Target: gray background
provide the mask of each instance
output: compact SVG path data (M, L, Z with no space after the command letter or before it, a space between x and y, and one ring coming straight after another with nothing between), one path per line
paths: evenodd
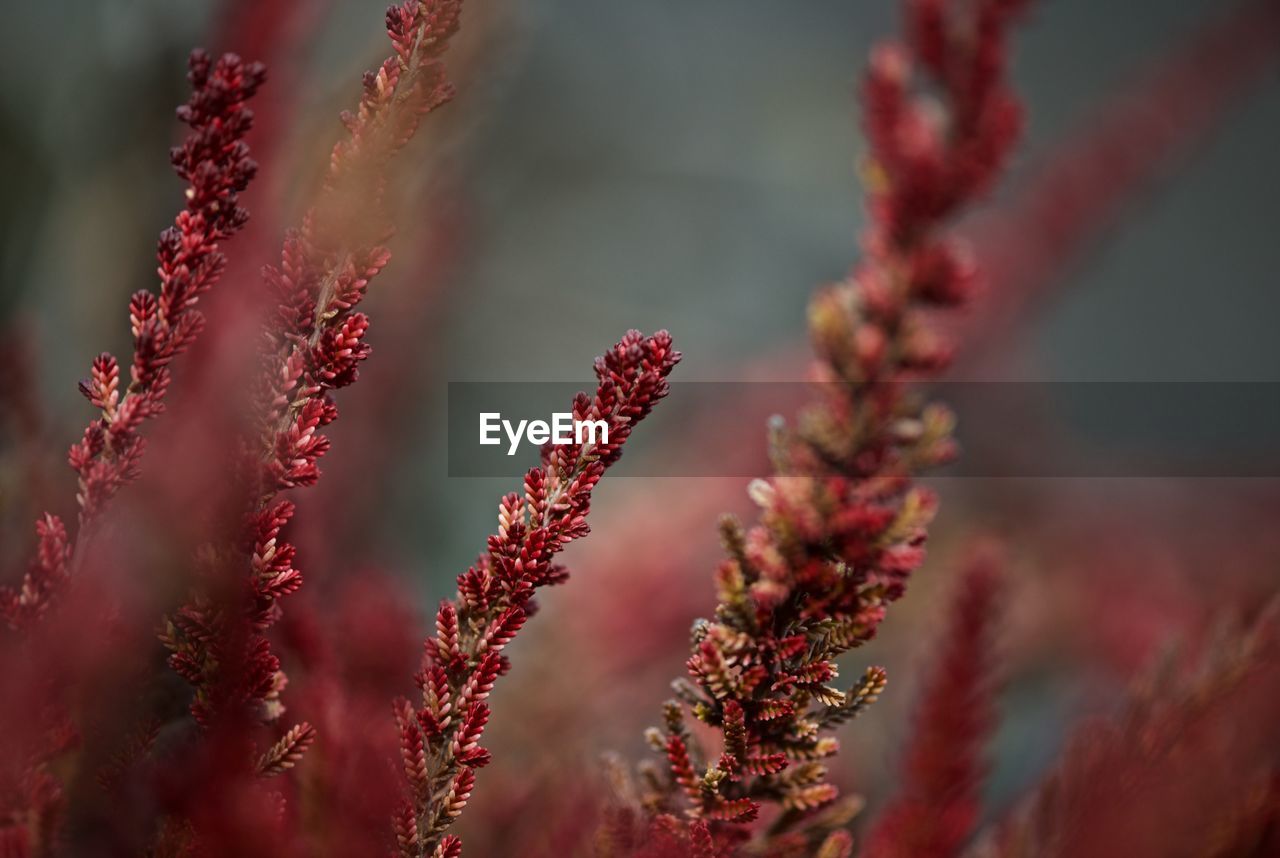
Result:
M861 201L855 169L862 145L852 98L870 42L896 27L895 3L723 0L547 0L485 5L490 50L459 73L465 134L445 165L467 202L466 238L420 359L393 368L411 394L392 444L400 464L387 473L371 542L400 567L448 576L481 544L501 481L444 481L440 410L445 380L585 379L590 358L627 328L671 327L686 355L682 378L717 379L802 341L805 298L815 285L840 276L856 257ZM0 44L0 155L6 180L0 202L0 325L31 331L58 448L85 416L73 384L97 350L124 346L123 306L129 291L151 283L153 237L170 216L175 186L162 154L175 135L172 106L183 98L182 59L190 45L206 40L215 12L208 4L162 0L8 3ZM1007 351L1016 376L1050 379L1275 379L1280 342L1274 335L1280 250L1275 233L1280 184L1280 91L1273 74L1227 120L1178 175L1144 197L1027 323ZM1071 129L1119 84L1223 5L1209 0L1052 0L1039 4L1017 44L1016 79L1031 106L1029 134L1014 176ZM357 73L381 56L381 3L347 0L334 6L301 53L303 102L320 117L300 124L298 133L323 139L337 131L331 108L351 102Z

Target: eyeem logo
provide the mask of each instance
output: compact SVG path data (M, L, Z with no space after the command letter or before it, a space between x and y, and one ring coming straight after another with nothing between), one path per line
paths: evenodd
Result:
M522 440L540 446L548 442L555 445L608 444L608 424L605 420L587 421L577 421L570 412L554 412L551 424L541 420L522 420L513 426L511 421L502 419L499 412L482 412L479 416L479 444L484 445L498 445L502 443L500 432L505 433L509 445L507 456L514 456Z

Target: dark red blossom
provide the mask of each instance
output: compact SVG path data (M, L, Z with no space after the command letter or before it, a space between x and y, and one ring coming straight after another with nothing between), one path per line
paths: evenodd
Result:
M144 446L141 424L163 411L173 359L186 350L204 326L203 317L194 305L219 280L227 261L219 245L243 227L249 215L237 202L257 169L243 140L254 119L246 104L265 80L265 68L228 53L216 61L199 49L190 55L188 77L194 89L190 98L176 113L192 130L169 157L178 175L187 183L185 207L160 237L157 252L160 292L138 291L129 302L134 351L126 379L122 380L120 363L106 352L93 360L90 377L80 382L80 391L100 413L68 452L68 461L78 475L79 533L73 546L60 519L47 513L38 524L38 555L19 590L0 590L0 609L9 625L18 626L43 612L60 580L68 574L72 552L85 550L89 527L118 489L137 477Z
M894 795L869 834L863 853L868 858L947 858L957 855L975 831L980 805L984 747L995 724L992 679L994 665L993 636L998 616L1000 561L991 547L978 548L960 577L956 596L949 607L946 629L935 645L935 662L924 684L900 779Z
M479 744L491 713L485 700L510 665L503 651L536 608L535 590L565 581L568 573L551 561L569 542L586 535L592 491L607 468L621 457L623 445L633 429L668 392L667 377L681 358L665 330L647 338L632 330L594 364L598 385L593 397L580 392L571 406L576 420L604 421L608 430L597 443L543 446L542 465L526 473L523 494L509 493L499 503L497 533L489 537L487 551L458 579L458 596L442 602L436 614L436 635L426 641L424 663L416 679L422 693L418 707L402 699L395 704L408 796L394 822L402 858L455 854L461 843L443 833L463 809L474 784L474 771L490 762L490 753Z
M242 139L253 121L246 103L264 81L264 68L228 53L216 61L197 50L188 60L193 94L177 116L191 128L183 143L170 153L175 172L187 183L185 207L159 238L157 253L160 292L140 291L131 298L129 310L134 351L124 379L119 360L106 352L95 358L80 390L99 413L69 450L68 461L78 475L78 529L73 537L59 517L47 513L36 523L37 550L18 589L0 588L0 612L8 626L27 632L5 655L21 663L6 662L8 689L38 711L23 713L29 723L11 734L0 770L0 854L19 856L45 853L58 841L65 772L54 765L78 740L79 730L69 711L65 667L31 625L45 613L86 553L91 551L92 528L107 503L120 488L137 477L144 446L142 424L163 411L173 360L188 348L204 324L195 305L219 279L226 263L220 244L242 228L248 215L236 202L257 169Z
M1173 855L1240 856L1248 858L1275 856L1280 845L1277 780L1280 775L1280 752L1275 727L1280 715L1280 602L1272 601L1247 626L1224 630L1197 662L1182 666L1166 663L1137 684L1125 709L1114 719L1096 719L1078 729L1055 767L1038 790L983 837L973 854L1002 858L1065 858L1086 855L1101 858L1152 858Z
M283 532L294 515L294 504L279 497L285 490L314 485L320 476L319 460L331 447L322 430L339 417L332 393L357 381L359 364L369 356L369 318L356 310L372 280L391 259L384 243L393 232L384 208L391 162L413 135L423 115L449 100L453 93L440 58L459 23L460 0L412 0L389 11L386 22L395 53L365 78L358 111L342 116L348 132L333 148L321 193L298 228L285 235L279 267L267 267L264 277L276 304L264 330L261 371L255 393L256 436L245 439L236 474L244 508L238 535L205 557L195 594L166 621L161 637L171 653L170 666L196 689L190 710L198 723L224 735L217 744L249 748L258 775L274 774L295 764L317 735L311 724L303 721L285 730L270 748L255 751L254 725L275 725L285 708L280 696L289 682L267 634L282 614L281 600L301 588L304 578L295 565L296 551ZM479 711L471 714L483 729Z
M853 806L839 803L822 761L836 754L840 744L828 733L872 704L885 687L885 671L872 666L850 686L836 687L836 657L873 637L888 605L902 596L910 574L923 562L926 529L936 505L932 493L911 483L912 474L953 457L952 416L942 407L907 396L903 382L947 367L953 349L928 323L927 310L961 304L978 278L972 258L943 231L950 219L990 188L1018 133L1021 110L1005 79L1006 31L1022 3L1000 0L955 4L921 0L908 5L909 41L875 48L863 89L867 135L870 226L864 238L865 257L847 280L817 294L809 318L824 395L793 427L777 427L771 440L776 476L753 482L748 492L759 509L759 522L749 529L727 518L721 532L728 557L716 573L719 601L713 616L694 624L687 680L675 683L678 700L667 705L665 728L650 731L650 744L667 758L669 778L648 778L640 800L655 826L686 830L677 840L696 837L687 820L705 820L718 845L731 849L755 834L751 824L769 807L771 823L754 848L788 854L848 851L838 832ZM721 734L720 749L706 749L683 724L688 714Z

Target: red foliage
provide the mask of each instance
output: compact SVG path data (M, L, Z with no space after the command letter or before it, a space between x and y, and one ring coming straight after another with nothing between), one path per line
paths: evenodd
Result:
M910 45L888 44L875 49L863 92L871 154L869 165L871 226L864 240L867 256L846 282L817 295L809 320L826 397L804 414L796 430L776 429L772 445L777 476L750 486L761 521L748 531L729 519L721 531L729 557L716 573L720 600L713 618L695 623L688 682L677 683L677 693L694 718L721 733L720 750L708 751L693 739L680 703L668 703L665 731L652 730L650 743L667 757L670 778L651 779L641 802L654 820L688 843L695 833L671 814L705 820L720 847L732 848L755 835L752 824L769 804L773 817L757 848L816 851L849 814L821 761L838 753L839 743L827 733L874 702L886 684L883 670L872 667L848 692L833 688L836 656L868 640L924 555L925 527L933 513L934 496L910 483L910 474L951 457L950 415L938 405L923 406L904 395L903 380L946 367L951 350L926 323L926 308L955 306L970 290L976 276L967 254L941 232L960 207L986 192L1002 166L1020 127L1020 109L1005 80L1006 31L1021 4L990 0L962 7L922 1L909 5ZM914 94L913 56L940 94L940 102Z
M185 208L160 236L157 253L160 292L137 291L129 303L134 349L127 385L121 386L119 362L107 352L94 359L90 377L80 384L81 393L102 413L86 427L82 440L71 446L67 459L78 475L79 547L69 542L63 524L47 513L38 526L39 554L19 591L0 590L0 610L11 627L25 624L42 613L59 581L67 576L72 554L86 552L90 526L120 487L136 478L144 446L141 424L162 412L170 381L169 364L186 349L203 328L204 319L194 305L219 280L227 261L219 245L242 227L249 216L236 202L257 169L242 139L252 124L253 115L246 105L266 77L261 64L248 64L232 53L214 62L202 51L194 51L189 62L192 97L177 113L192 131L170 155L176 173L188 183Z
M445 0L392 7L386 19L395 54L366 79L358 113L344 117L350 135L335 146L321 198L285 244L283 266L267 275L279 296L279 311L269 320L258 395L259 437L246 440L234 477L238 527L214 537L199 558L198 591L166 623L161 637L172 652L168 664L197 689L190 713L208 731L201 742L134 772L134 782L159 790L153 848L182 855L196 848L218 854L283 854L293 850L284 834L283 795L253 781L291 770L318 735L307 721L286 729L257 751L258 723L271 723L283 709L279 697L287 681L265 631L280 617L279 600L302 585L292 547L281 537L295 507L277 496L285 489L313 484L320 474L316 463L329 444L317 431L338 416L329 392L356 380L356 365L367 356L367 318L354 311L369 280L389 259L383 243L391 231L382 210L387 164L414 134L422 116L452 95L439 58L458 24L459 3ZM115 358L101 356L81 390L104 413L72 450L71 461L81 476L81 541L106 500L135 475L142 446L138 425L160 412L169 382L168 364L198 333L204 320L192 307L226 266L217 244L241 226L246 216L235 200L255 169L241 140L252 117L242 104L263 79L261 66L246 66L232 55L214 65L198 51L190 62L196 93L180 115L195 131L172 155L179 174L190 181L187 210L162 238L159 252L162 287L158 298L140 292L130 304L136 346L130 384L122 391ZM5 593L6 615L15 626L41 616L52 592L79 556L58 519L48 515L39 525L40 547L21 591ZM34 833L50 822L57 791L33 789L4 795L20 799L11 819L29 848L43 850L50 837ZM22 783L51 782L46 765L62 748L33 750L17 767ZM149 756L155 730L139 754Z
M319 430L337 419L338 409L329 392L355 382L358 366L371 352L364 340L370 320L356 310L372 278L388 263L391 254L382 243L391 231L382 210L388 161L411 139L423 115L447 101L452 93L440 58L459 23L460 4L445 0L429 4L410 3L387 11L387 27L394 51L375 74L367 75L358 112L344 117L349 135L335 145L325 180L325 193L305 217L303 227L286 236L280 267L267 269L266 278L278 298L277 310L268 324L258 402L259 436L247 445L239 473L248 507L239 544L228 559L217 558L207 578L227 591L232 605L203 591L172 618L163 634L173 668L197 688L192 713L201 725L223 716L272 722L283 709L278 698L287 681L265 633L280 615L279 600L300 588L303 577L293 566L295 550L280 534L295 512L293 503L278 498L284 490L316 484L320 474L318 461L330 446ZM303 723L285 733L280 742L311 727ZM348 217L354 209L366 220L358 229ZM236 567L248 573L244 585L237 584ZM260 759L271 760L270 749Z
M980 807L980 790L984 773L982 754L995 722L992 681L994 628L997 620L1000 562L991 548L980 549L963 571L954 600L950 606L946 630L936 645L936 660L926 680L897 790L871 831L862 854L870 858L947 858L958 854L974 832Z
M604 421L608 429L600 443L543 446L542 465L526 473L523 494L508 493L499 505L498 532L489 538L487 551L458 580L458 596L441 604L436 616L436 635L427 641L423 668L416 680L423 693L418 707L403 699L395 705L408 793L396 827L403 858L421 858L458 842L442 834L462 811L474 785L475 770L489 763L489 752L478 745L491 713L486 701L498 677L510 668L503 650L535 610L534 591L567 580L567 570L551 561L568 543L586 535L592 491L608 467L617 461L630 432L668 392L667 377L680 358L665 330L647 338L633 331L596 361L595 372L599 385L593 397L580 393L571 406L574 421Z
M542 464L499 504L497 532L434 615L413 701L395 696L408 681L420 632L402 594L366 574L321 596L310 591L282 606L302 586L290 490L317 484L338 389L354 383L370 351L363 296L388 261L390 164L428 113L453 95L440 59L459 24L460 0L408 0L385 17L394 54L365 79L362 98L328 164L321 191L266 276L273 301L230 484L193 517L201 542L187 599L113 592L132 573L128 556L98 558L93 530L107 502L138 474L143 424L165 408L172 363L203 327L197 301L225 272L221 244L245 222L238 200L254 170L243 143L261 67L192 55L193 98L180 114L193 130L173 160L189 187L187 207L159 243L160 293L138 293L131 303L134 350L127 383L115 357L100 355L81 389L99 412L69 456L80 480L80 527L73 533L53 514L39 519L36 550L20 588L0 592L0 610L18 633L0 641L0 855L109 854L264 856L398 854L404 858L460 858L463 843L449 828L469 805L504 713L489 709L513 642L537 610L536 591L568 578L556 555L585 534L594 487L658 400L679 357L665 331L647 338L633 331L596 362L597 390L573 401L576 418L607 422L607 442L543 448ZM932 315L966 302L981 277L973 255L955 239L950 225L997 180L1019 131L1020 108L1006 81L1007 31L1024 2L908 0L907 41L876 49L865 84L870 222L859 267L814 299L810 319L823 395L792 427L774 431L775 475L749 488L760 517L749 529L726 519L715 613L694 624L688 674L650 740L662 761L613 784L624 800L595 831L597 799L581 782L554 792L573 820L538 819L539 843L507 835L522 855L568 854L591 840L601 855L851 858L856 798L842 801L826 767L840 747L832 731L877 700L887 675L873 666L848 690L837 689L837 656L870 640L920 564L935 499L913 477L953 455L950 413L918 398L909 383L947 368L952 354ZM1280 763L1273 744L1279 694L1274 610L1212 652L1201 669L1162 674L1118 723L1083 734L1038 795L973 846L976 855L1273 855L1280 847ZM966 571L915 721L900 784L863 849L868 856L955 856L971 838L979 812L982 746L993 723L989 681L997 572L984 555ZM1275 34L1251 34L1241 20L1274 27L1276 16L1253 11L1192 54L1199 62L1238 42L1251 49L1205 85L1231 86ZM612 679L573 660L577 723L600 716L580 692ZM148 629L162 610L169 667L196 690L168 689ZM309 720L282 725L285 663L298 679L289 700ZM646 581L637 592L677 613L663 582ZM1155 91L1195 84L1191 61ZM292 10L273 3L254 10L279 25ZM1127 138L1151 130L1140 121L1116 133ZM1197 122L1210 97L1190 97Z
M79 476L79 531L73 539L58 516L46 513L36 525L38 548L19 589L0 590L0 608L8 625L20 633L5 652L7 686L18 704L33 708L39 716L8 732L0 792L0 838L11 856L37 854L55 844L65 794L52 764L79 739L79 731L70 717L64 681L91 671L89 657L66 673L66 646L53 637L33 633L79 562L92 552L92 526L113 494L136 477L144 445L141 424L162 412L170 378L169 364L190 345L204 324L195 304L218 281L226 262L219 245L243 226L248 215L236 202L256 169L242 140L253 119L246 103L263 81L264 69L228 53L216 62L197 50L189 63L193 94L177 114L192 130L170 156L177 174L188 183L185 208L160 238L157 254L161 284L158 296L145 290L135 294L129 304L134 346L128 383L122 386L117 358L105 353L94 359L91 376L79 389L102 414L87 426L82 440L71 447L68 459ZM89 623L81 629L99 631L98 623Z
M1182 671L1172 665L1137 688L1127 709L1115 721L1101 721L1081 729L1039 791L975 849L975 854L997 856L1098 856L1104 858L1206 855L1252 858L1275 855L1280 842L1275 791L1280 758L1274 732L1280 709L1280 607L1273 602L1248 629L1222 637L1198 664Z

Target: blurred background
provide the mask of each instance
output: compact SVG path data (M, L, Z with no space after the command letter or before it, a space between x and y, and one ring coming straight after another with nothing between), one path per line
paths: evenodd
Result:
M856 261L861 222L856 87L869 46L898 27L895 2L716 0L471 0L450 66L460 97L428 124L403 161L396 258L369 298L374 354L343 404L322 486L305 499L300 521L345 548L302 553L303 568L326 582L377 570L411 583L406 605L427 612L481 547L507 480L448 478L444 437L447 381L589 380L590 360L629 328L670 328L685 356L681 380L795 379L804 376L806 296ZM987 300L969 312L960 378L1047 381L1279 381L1280 87L1276 86L1280 35L1264 4L1184 0L1043 0L1016 41L1015 81L1028 106L1028 132L1010 180L966 228L993 275ZM88 413L74 385L97 352L127 347L127 295L153 284L154 237L169 222L179 188L164 156L179 134L172 107L184 99L184 55L197 43L267 61L272 77L257 106L260 178L245 200L256 221L228 247L237 281L248 286L300 208L338 130L337 113L357 98L359 73L381 59L384 36L378 0L213 3L182 0L58 0L9 4L0 36L0 337L4 344L3 560L26 552L34 486L65 499L74 480L59 460ZM976 532L1005 542L1013 573L1005 633L1009 653L991 813L1043 774L1079 714L1108 711L1134 676L1170 645L1196 640L1236 606L1255 604L1274 588L1280 551L1276 482L1270 479L966 479L935 480L943 498L933 557L872 648L850 659L887 664L897 691L847 733L846 777L877 801L877 785L894 763L914 671L926 653L954 556ZM537 776L611 748L641 754L639 736L682 667L689 621L710 607L718 512L746 510L742 479L644 479L611 479L598 495L593 537L566 557L577 578L555 594L514 654L517 678L497 694L525 704L523 718L494 722L503 735L473 818L526 820L539 801ZM663 444L688 443L764 460L763 426L718 437L710 424L701 438L639 437L629 457L663 456ZM1010 444L1070 445L1070 431L1042 401L1009 419ZM564 744L550 751L522 730L557 723ZM566 677L560 652L598 655ZM1219 415L1247 427L1249 414Z

